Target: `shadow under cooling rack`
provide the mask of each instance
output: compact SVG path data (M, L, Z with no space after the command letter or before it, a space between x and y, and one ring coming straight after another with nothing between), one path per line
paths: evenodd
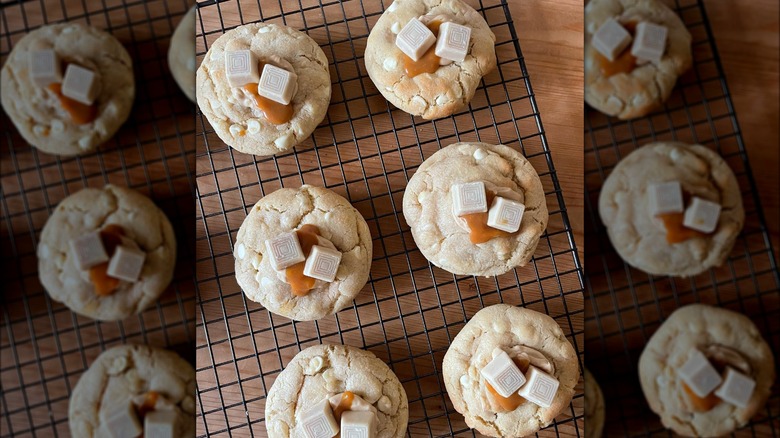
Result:
M485 77L468 109L435 122L414 118L388 104L368 78L363 60L367 36L386 5L378 1L318 2L309 0L300 2L203 2L198 14L197 49L201 58L211 43L226 31L246 22L266 21L283 24L306 31L323 49L328 58L333 92L327 117L310 138L290 152L265 159L238 153L222 143L202 116L198 120L198 199L197 284L201 317L197 324L199 413L196 430L199 436L266 436L264 416L266 394L281 370L300 349L325 342L342 343L367 349L388 363L403 383L410 405L409 435L416 436L446 436L472 434L447 397L439 367L451 340L479 308L502 301L551 314L583 357L582 275L562 196L507 4L496 0L469 2L481 12L497 36L498 68ZM444 146L460 141L480 141L506 144L519 150L531 161L543 181L550 212L550 224L528 266L497 277L481 278L455 276L430 265L416 248L401 212L403 191L409 178L422 161ZM351 306L335 315L313 322L296 322L274 315L245 298L235 280L232 251L235 236L250 207L261 197L281 187L297 187L305 183L330 188L350 200L370 224L374 249L370 281ZM578 436L583 432L581 384L575 400L542 435Z
M672 95L661 110L639 119L622 121L605 116L590 108L586 111L585 152L587 264L586 275L586 333L587 365L597 380L601 380L607 408L605 435L638 436L669 435L644 401L637 374L637 362L645 343L672 311L685 304L700 302L728 308L748 315L757 325L777 357L780 352L780 279L739 127L703 4L696 0L679 0L669 4L674 7L693 36L694 65L679 81ZM702 144L718 152L734 171L740 186L746 214L746 224L727 261L723 266L687 279L651 276L624 263L612 247L597 212L598 198L603 182L620 159L642 145L657 141L677 141ZM756 416L749 426L737 432L738 436L778 436L780 432L780 389L776 382L766 408Z

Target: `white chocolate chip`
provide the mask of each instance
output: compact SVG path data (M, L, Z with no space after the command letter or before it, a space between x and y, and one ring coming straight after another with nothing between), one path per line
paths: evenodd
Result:
M63 132L64 130L64 124L61 120L55 119L51 121L51 127L52 131L57 132Z
M481 148L478 148L478 149L474 151L473 155L476 160L481 160L487 157L487 155L486 151Z
M670 157L672 161L676 162L679 161L682 156L682 155L678 149L677 148L673 148L670 153Z
M33 128L33 133L37 136L43 136L47 134L48 132L48 128L44 127L46 126L36 124Z
M394 2L388 7L387 11L389 12L393 12L397 9L397 5L396 2Z
M424 107L428 104L427 103L424 98L423 98L420 96L414 96L411 100L413 104Z
M274 141L274 143L278 149L283 150L285 150L289 148L292 144L293 139L292 134L288 133L281 136Z
M266 277L262 277L259 283L262 285L260 286L267 288L273 285L273 281L270 279Z
M50 255L50 250L49 246L45 244L41 244L38 249L38 253L40 258L48 258Z
M435 101L437 105L441 105L447 102L448 100L446 96L444 95L440 95L436 97Z
M237 248L237 255L239 259L244 259L244 258L246 254L246 249L244 244L242 242Z
M469 379L467 375L462 375L459 380L461 384L463 387L467 387L470 386Z
M397 66L397 62L395 58L393 57L387 57L383 62L383 68L387 71L394 71Z
M255 270L259 270L262 259L261 255L257 253L256 253L252 255L251 263L252 265Z
M92 142L92 137L93 136L89 135L88 136L82 137L78 142L79 147L84 150L88 149L91 146Z
M391 414L392 412L392 403L388 397L383 395L378 401L377 404L378 409L382 412L386 414Z
M251 119L247 121L247 129L250 134L257 134L260 130L261 125L260 124L256 119Z
M397 34L401 31L402 28L399 22L395 22L391 27L391 29L392 33Z
M114 359L111 363L107 371L110 376L115 376L122 372L126 369L127 365L127 359L125 356L121 356Z
M270 26L265 26L261 28L260 28L258 32L261 33L266 33L272 30Z
M237 124L234 124L230 126L229 130L232 136L234 137L238 136L244 131L243 127Z
M314 356L308 363L304 370L304 374L310 376L315 374L321 370L324 363L323 359L319 356Z
M323 379L325 380L326 388L329 391L335 392L338 390L340 382L335 376L332 368L328 368L322 375Z

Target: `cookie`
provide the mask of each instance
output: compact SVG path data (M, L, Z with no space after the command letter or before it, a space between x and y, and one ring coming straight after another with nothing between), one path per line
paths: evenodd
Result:
M197 101L200 109L223 142L239 151L260 156L269 156L289 150L307 138L324 118L329 105L331 94L331 85L327 58L316 42L304 33L291 28L274 24L254 23L237 27L227 32L213 42L196 73ZM297 75L297 90L292 99L292 117L287 123L273 124L260 109L254 96L242 88L232 88L227 81L225 69L225 52L248 49L262 61L293 72Z
M26 35L16 43L0 73L0 91L2 106L24 139L33 146L44 152L57 155L76 155L92 151L112 137L128 117L133 104L135 93L134 75L131 58L120 42L110 34L92 27L76 23L66 23L43 26ZM57 94L49 88L36 85L31 79L29 69L29 58L32 50L53 49L63 63L74 64L96 71L99 92L92 108L81 111L95 111L89 115L80 114L83 120L76 122L71 114L63 107Z
M370 352L344 345L330 345L326 344L309 347L297 354L276 379L268 394L265 411L266 428L270 437L306 437L301 424L302 416L309 408L325 399L349 391L363 400L374 409L378 420L376 438L405 437L408 420L408 402L405 390L396 376L385 363Z
M372 258L372 240L368 226L361 214L344 198L328 189L305 185L297 189L282 188L260 199L252 208L240 227L234 248L235 269L237 281L247 298L261 304L272 312L296 320L315 320L337 312L351 303L367 282ZM267 252L266 241L287 232L300 230L306 225L318 227L318 245L333 248L343 253L333 282L315 280L310 290L296 295L288 281L286 270L276 271Z
M69 428L72 436L88 438L113 436L108 430L107 419L113 411L132 401L137 408L153 411L169 410L175 413L179 437L195 436L195 372L192 365L173 352L167 350L141 345L124 345L108 349L98 356L87 371L83 373L71 394L69 405ZM139 418L142 428L144 421Z
M624 120L643 116L660 107L668 98L679 76L689 69L692 64L691 36L684 24L677 14L659 0L592 0L585 7L585 101L592 107L605 114ZM603 23L612 18L630 29L638 23L644 21L664 26L667 30L666 51L658 62L635 61L629 45L615 63L611 62L595 50L592 44L593 36Z
M185 14L177 26L172 36L168 53L168 64L172 75L180 88L191 101L196 102L195 91L195 72L196 68L195 49L195 6Z
M496 67L495 36L482 16L468 5L460 0L395 0L380 17L370 33L366 44L365 61L367 72L379 92L391 103L405 112L427 119L435 119L448 116L467 106L482 78ZM468 53L463 61L440 66L434 73L423 73L410 77L405 68L405 56L395 44L397 33L413 18L419 18L424 16L439 21L457 23L471 28L471 38Z
M473 275L488 276L502 274L518 266L525 266L532 256L540 237L546 229L548 217L544 191L538 175L532 165L518 152L507 146L482 143L456 143L442 149L423 162L408 183L403 200L403 214L411 229L414 240L422 254L435 265L457 275ZM471 242L469 227L463 219L454 215L451 189L456 184L465 183L483 180L486 190L524 204L525 209L519 231L510 235L495 237L486 242L475 244Z
M672 142L657 142L640 147L623 158L615 167L604 183L599 198L599 212L613 246L624 261L637 268L654 275L691 276L698 274L712 267L719 266L726 260L744 223L744 212L739 186L734 174L727 164L718 154L703 146ZM662 220L651 213L648 187L652 184L679 180L684 193L719 203L722 207L716 230L708 235L699 235L677 243L668 243L666 226Z
M520 437L532 434L551 423L556 416L568 406L575 392L575 387L579 379L578 360L576 352L557 323L547 315L531 310L498 303L485 308L476 313L453 340L443 359L443 376L446 389L455 409L464 416L467 425L485 435L496 437ZM492 354L495 348L501 348L513 358L525 357L534 366L555 377L560 383L550 407L545 408L526 400L521 400L519 406L511 410L499 404L498 397L489 391L487 383L480 372L492 359Z
M746 424L764 405L770 394L775 377L775 364L771 350L750 318L732 311L707 305L695 304L685 306L673 312L651 337L639 358L639 376L643 392L652 411L659 415L664 426L681 435L707 437L725 435ZM727 366L734 368L749 376L757 383L746 407L741 408L721 400L712 408L706 411L698 410L683 387L678 371L696 350L701 351L716 368Z
M603 395L600 387L590 372L585 368L584 373L585 392L584 396L585 414L585 438L600 438L602 435L605 417L605 404Z
M110 185L100 189L88 188L75 193L61 201L43 227L37 249L38 269L41 282L52 299L62 303L78 314L105 321L123 319L138 313L156 301L172 279L176 256L176 243L173 229L167 217L149 198L131 189ZM103 231L120 226L125 237L130 239L146 256L137 282L116 280L116 287L110 293L99 295L94 279L92 269L80 269L71 246L71 241L94 231Z

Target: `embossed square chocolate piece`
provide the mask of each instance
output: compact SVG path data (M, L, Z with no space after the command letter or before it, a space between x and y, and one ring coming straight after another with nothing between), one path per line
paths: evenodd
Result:
M636 32L631 50L632 55L639 59L648 60L655 62L659 62L663 56L666 49L666 44L668 29L663 26L648 22L640 22L636 28Z
M715 391L715 395L721 399L733 405L743 408L747 407L756 386L756 382L750 377L739 372L728 366L726 376L721 386Z
M402 29L398 34L396 38L396 46L405 54L417 62L436 41L436 37L427 26L416 18L412 18Z
M651 184L648 188L648 200L651 213L654 216L662 214L675 213L681 213L684 209L684 203L681 185L678 181L671 181L669 182Z
M110 261L104 247L100 235L99 231L93 231L71 240L70 243L71 252L74 258L75 262L79 269L86 270L98 264Z
M144 418L144 438L175 438L179 437L176 425L176 410L154 410L146 414Z
M516 392L526 383L526 379L522 372L505 351L500 351L485 367L480 370L480 374L484 377L497 393L504 397L509 397Z
M613 18L609 18L599 28L593 36L591 42L594 49L595 49L610 61L614 61L617 56L628 46L632 39L630 33L619 23Z
M374 438L376 435L376 431L375 416L373 412L369 411L345 411L341 417L341 438Z
M262 73L258 86L258 94L274 101L285 105L289 104L295 92L297 81L297 76L296 74L270 64L265 64Z
M342 253L336 250L322 246L314 245L309 255L306 260L303 273L305 276L329 282L331 282L335 279L342 256Z
M476 182L461 184L457 184L452 187L452 199L454 212L456 216L460 216L468 214L488 212L486 193L484 183L480 181Z
M452 22L446 22L440 25L435 50L435 54L440 57L457 62L462 62L468 52L471 32L471 28Z
M331 438L339 433L339 426L335 419L330 405L327 399L323 399L305 412L301 417L302 427L305 433L308 438Z
M678 370L678 374L685 384L699 397L705 397L709 394L722 383L722 379L720 375L700 350L693 350L690 356L684 365Z
M297 263L303 262L306 258L301 247L296 232L287 232L266 241L267 255L269 256L271 265L275 270L280 271Z
M116 247L115 251L110 260L107 271L108 276L130 282L137 282L143 269L146 253L138 248L134 243L130 244L123 242L123 244Z
M691 204L685 211L683 222L685 227L699 231L703 233L712 233L717 227L719 217L721 210L721 206L717 203L697 197L693 197Z
M533 366L529 366L526 376L527 383L519 390L519 395L537 405L543 407L550 407L553 401L559 385L558 380L554 377Z
M250 83L258 83L260 78L259 69L259 63L254 53L247 49L225 52L225 71L228 82L231 87L241 87Z
M525 208L523 204L512 200L501 197L495 197L488 212L487 226L510 233L514 233L519 230Z
M97 97L98 91L98 84L96 74L91 70L75 64L69 64L66 69L64 78L62 83L61 90L63 95L86 105L92 105Z
M46 87L53 83L58 83L62 81L62 74L60 61L56 53L53 49L43 49L39 50L34 50L29 53L29 66L28 66L30 78L38 87Z
M110 431L112 436L116 438L134 438L139 436L144 431L136 414L135 407L130 399L123 401L117 401L117 406L107 414L104 420L106 429Z

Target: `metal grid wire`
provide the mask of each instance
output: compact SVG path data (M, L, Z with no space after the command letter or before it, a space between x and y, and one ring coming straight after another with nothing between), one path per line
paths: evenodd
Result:
M43 24L66 21L87 23L106 30L118 38L129 51L135 65L136 101L131 116L114 138L96 152L73 158L59 157L38 152L23 140L5 114L0 117L0 130L5 143L0 159L2 222L3 305L0 326L0 372L2 415L0 436L68 436L68 398L79 377L99 353L112 346L127 343L141 343L171 348L194 362L195 291L193 277L194 231L193 176L195 150L193 106L178 89L167 68L167 50L171 34L188 7L186 0L152 1L100 1L6 1L0 7L0 60L5 61L13 45L27 33ZM129 186L151 197L170 218L176 231L179 255L172 284L156 303L138 316L120 322L102 323L74 314L66 307L49 299L38 279L36 249L40 231L55 207L65 197L85 187L101 187L107 183Z
M333 93L327 117L310 138L290 152L266 159L236 152L221 142L203 117L198 117L197 194L197 282L200 316L197 326L198 436L266 436L264 413L267 393L279 373L300 349L326 342L350 345L368 349L388 364L402 381L410 402L409 436L457 436L473 435L446 395L439 367L451 340L474 314L485 305L504 302L548 313L557 320L583 360L583 331L582 274L556 174L507 3L496 0L469 2L484 15L497 37L498 69L485 77L468 109L434 122L412 117L388 104L368 78L362 58L368 33L389 2L303 0L296 2L204 2L199 5L196 49L201 60L210 44L224 32L241 24L259 21L274 22L304 30L321 45L328 59ZM523 152L541 175L550 211L550 224L529 265L494 278L455 276L429 264L416 248L401 212L403 191L409 178L422 161L444 146L461 140L506 144ZM369 283L349 308L315 322L295 322L273 314L245 298L235 280L232 250L236 234L247 212L259 198L281 187L297 187L304 183L327 187L348 198L366 219L372 232L374 251ZM580 436L583 430L581 384L572 403L541 436Z
M690 71L681 77L675 90L663 109L645 117L626 122L607 117L589 108L587 112L585 137L586 223L587 290L585 343L588 354L587 366L601 383L607 406L605 435L637 436L669 434L646 404L638 381L637 362L645 343L672 311L685 304L700 302L728 308L748 315L757 325L778 358L780 350L780 279L739 127L703 4L696 0L678 0L673 5L693 36L694 65ZM727 262L722 266L688 279L651 276L624 263L612 247L597 212L598 198L603 181L621 158L647 142L671 140L703 144L720 153L734 171L741 187L746 215L746 224ZM749 426L737 432L739 436L780 436L780 389L776 381L767 407L756 416Z

